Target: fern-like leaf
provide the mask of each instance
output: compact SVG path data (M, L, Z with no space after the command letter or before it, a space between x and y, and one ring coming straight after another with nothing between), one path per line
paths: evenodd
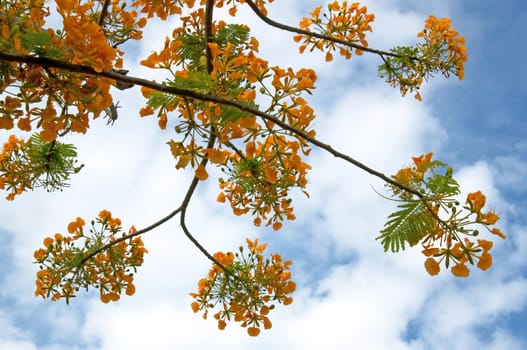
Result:
M425 204L421 200L404 203L399 205L400 210L390 215L380 236L375 238L381 241L385 251L389 249L393 252L397 252L405 249L405 243L407 242L411 245L417 244L419 240L432 230L435 223L434 219Z

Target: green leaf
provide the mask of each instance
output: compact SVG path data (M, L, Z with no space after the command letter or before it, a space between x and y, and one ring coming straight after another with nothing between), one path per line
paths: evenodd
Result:
M426 184L427 187L432 193L441 195L448 196L456 195L460 193L459 186L458 182L450 176L445 175L435 174L433 177L429 178Z
M64 144L58 141L50 142L43 141L37 132L30 137L26 151L29 163L31 167L30 171L31 175L34 179L35 186L40 187L44 187L47 191L51 191L70 186L67 182L73 173L78 173L82 166L75 166L77 154L75 146L70 144Z
M179 96L173 94L161 92L159 91L153 91L149 94L148 99L148 105L155 109L156 109L160 107L166 107L174 105L179 99Z
M381 241L385 251L389 249L393 252L397 252L405 249L405 244L407 241L410 245L414 245L434 228L435 221L428 209L423 201L418 200L401 204L397 207L402 210L390 214L384 228L376 239Z
M199 71L190 71L187 77L176 77L173 81L169 81L167 84L170 86L182 89L205 91L209 89L213 81L209 74L205 72Z
M229 24L219 30L213 39L213 41L222 46L226 45L229 41L233 46L238 46L246 43L249 39L249 34L250 32L248 27L238 24Z
M37 55L41 56L45 56L50 58L59 59L63 57L65 49L63 48L58 48L54 45L52 36L51 36L45 31L36 32L30 31L26 31L20 34L22 47L28 50Z
M28 50L32 50L36 47L45 46L49 46L53 45L53 40L51 36L45 31L36 32L28 31L20 34L21 42L23 47Z

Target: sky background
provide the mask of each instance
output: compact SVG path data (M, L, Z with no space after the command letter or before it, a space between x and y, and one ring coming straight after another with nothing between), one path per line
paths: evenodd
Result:
M442 1L379 0L363 2L376 16L369 46L381 49L413 43L429 14L452 18L454 27L466 37L469 56L464 80L436 78L422 88L423 102L401 95L376 76L377 57L365 56L325 63L323 53L299 56L291 35L267 27L248 11L240 9L237 22L250 24L261 45L260 55L274 65L315 68L318 76L317 88L309 99L317 114L315 125L319 139L388 175L411 161L411 156L433 151L436 158L451 164L464 194L481 189L501 217L498 225L507 235L507 241L494 240L492 268L485 273L473 268L469 279L458 279L445 271L433 278L426 273L419 248L395 254L385 253L375 238L394 206L373 191L383 189L383 183L315 148L308 161L314 167L309 176L310 200L295 194L296 222L287 222L279 233L253 227L251 217L235 217L227 205L214 202L219 189L214 179L201 183L190 205L187 222L192 232L209 251L234 250L249 237L269 242L268 249L294 261L293 277L298 286L292 305L271 311L272 329L253 339L236 324L228 324L226 331L218 331L216 322L191 313L189 294L209 268L208 260L185 238L175 219L143 237L149 253L136 276L137 294L109 305L100 303L96 292L81 293L69 305L33 297L36 267L33 263L33 251L41 246L44 237L66 230L67 223L80 216L88 221L104 208L121 218L124 226L146 227L178 206L193 174L176 170L166 142L174 136L173 129L159 130L155 117L140 119L137 112L144 102L137 88L116 93L120 117L112 128L102 120L95 121L86 136L68 136L65 141L75 143L84 169L71 180L71 188L51 194L41 191L26 193L13 202L0 203L0 349L24 350L95 349L258 349L527 349L527 195L526 82L524 26L527 21L527 5L521 1ZM153 23L142 42L128 48L126 64L133 76L157 77L137 63L161 45L175 23ZM322 2L318 0L278 0L269 7L270 18L294 25ZM9 134L1 131L1 141Z

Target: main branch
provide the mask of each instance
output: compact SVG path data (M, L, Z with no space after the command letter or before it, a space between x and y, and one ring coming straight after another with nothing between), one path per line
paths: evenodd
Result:
M344 160L352 164L362 170L390 184L415 195L421 199L425 199L423 194L418 191L396 181L380 172L373 169L348 155L337 150L331 146L284 122L278 118L251 107L239 103L233 100L211 95L201 93L194 91L161 84L141 78L121 74L111 70L104 70L100 72L95 71L92 67L74 64L44 57L39 57L6 52L0 52L0 59L12 62L21 62L49 68L57 68L69 71L108 78L113 80L145 87L158 91L176 95L188 97L203 101L213 102L223 105L227 105L260 117L266 120L271 121L288 131L304 139L310 143L326 151L336 157Z

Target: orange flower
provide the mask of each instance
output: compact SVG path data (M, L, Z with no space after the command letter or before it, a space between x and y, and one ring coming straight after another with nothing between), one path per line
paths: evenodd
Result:
M503 239L507 239L506 238L505 234L501 232L502 231L497 228L493 228L490 232L496 235L497 235Z
M218 327L220 330L224 330L226 326L226 322L223 320L219 320L218 323Z
M289 297L285 297L283 300L283 304L287 306L288 305L292 304L293 300L293 298Z
M284 225L281 222L277 221L275 222L274 222L272 226L273 230L277 231Z
M68 232L71 234L78 230L80 228L85 225L85 221L82 218L78 217L77 217L75 221L69 223L67 227Z
M99 220L105 221L111 219L111 212L107 210L102 210L98 215L98 217L101 219Z
M480 257L478 262L477 267L484 271L491 267L492 263L492 255L485 251Z
M46 237L43 242L44 246L47 247L48 247L54 243L54 239L50 237Z
M499 216L496 214L492 212L489 212L485 214L481 213L478 216L477 221L480 223L488 225L492 225L496 223L499 219Z
M192 302L191 305L191 307L194 313L197 313L199 310L200 306L198 302Z
M436 260L430 257L426 259L424 265L426 270L429 274L433 276L438 274L440 271L440 267Z
M266 317L264 317L263 320L264 324L264 328L266 329L270 329L272 328L272 324L270 320Z
M226 160L226 155L223 151L216 149L207 149L207 156L212 163L219 164L225 164Z
M430 152L425 155L422 155L418 157L412 157L412 158L417 169L417 170L421 171L424 170L423 167L426 167L430 162L433 155L433 152Z
M479 192L469 193L467 197L467 201L465 201L469 204L471 212L478 213L484 207L486 200L485 194L484 196L481 191L477 191Z
M439 248L426 248L425 250L424 248L422 252L425 256L430 257L438 253L439 253Z
M284 293L288 294L293 293L296 289L296 283L293 281L289 281L283 289Z
M491 241L478 239L479 246L483 249L484 252L488 252L493 246L493 242Z
M466 266L464 262L461 262L453 266L451 270L454 275L458 277L468 277L470 273L470 271L468 267Z
M203 165L199 165L195 172L195 177L202 181L206 180L208 178L208 174L204 166Z
M136 289L134 284L130 283L129 283L126 288L126 292L125 290L126 295L131 296L134 294L135 294Z
M258 238L257 238L253 241L252 241L247 238L246 237L246 242L249 249L252 253L260 253L264 251L266 249L267 245L266 243L259 245L258 244Z
M48 254L48 251L49 250L40 248L34 252L34 257L37 262L41 262L45 260L47 258Z
M260 331L260 329L256 327L249 327L247 330L247 331L249 335L254 337L259 335Z

